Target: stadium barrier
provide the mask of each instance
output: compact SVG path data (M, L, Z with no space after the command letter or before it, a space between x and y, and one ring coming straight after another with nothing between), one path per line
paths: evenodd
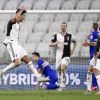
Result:
M4 74L0 79L0 89L10 89L25 90L34 90L35 86L36 88L37 83L37 79L35 75L31 73L31 72L26 65L21 65L20 67L13 69ZM73 89L85 89L86 87L85 81L86 81L87 65L69 65L66 75L66 88L70 90ZM0 67L3 66L3 67L7 65L0 65ZM56 65L52 65L52 68L56 67L54 66Z

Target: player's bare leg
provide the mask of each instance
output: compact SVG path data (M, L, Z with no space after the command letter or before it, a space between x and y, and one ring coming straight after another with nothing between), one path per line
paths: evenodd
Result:
M87 92L86 90L85 94L91 94L91 90L92 78L93 68L94 67L90 65L88 69L87 76Z
M61 83L60 81L61 71L61 65L59 65L57 69L58 75L58 82Z
M21 60L25 62L28 66L32 72L33 73L37 76L35 77L39 77L39 75L35 67L34 67L30 58L28 55L25 55Z
M96 63L96 57L93 57L90 62L88 69L87 76L87 92L86 90L85 94L91 94L92 88L91 90L92 80L92 73L94 73L94 67Z
M67 68L66 64L62 64L61 66L60 75L60 89L59 87L58 91L61 91L65 88L66 84L66 80L65 82L66 78L66 74L65 76L66 72L65 73L66 70L66 66Z
M35 74L38 80L38 82L42 82L49 81L49 79L42 77L41 76L33 65L33 64L29 56L27 55L25 55L21 60L25 62L28 66L32 72L34 74Z
M13 62L3 69L0 70L0 77L6 72L9 70L14 68L20 66L21 62L19 58L18 58L13 61Z

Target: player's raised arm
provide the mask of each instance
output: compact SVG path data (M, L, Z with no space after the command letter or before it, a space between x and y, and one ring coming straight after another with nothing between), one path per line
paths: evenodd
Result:
M26 11L24 8L20 8L16 11L16 15L14 16L15 17L10 20L13 22L20 22L18 21L23 18L22 17L21 15L27 12Z

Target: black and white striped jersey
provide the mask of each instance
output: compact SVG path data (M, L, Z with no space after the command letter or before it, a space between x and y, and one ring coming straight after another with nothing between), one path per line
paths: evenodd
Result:
M19 36L19 24L15 22L15 23L10 20L9 21L7 27L7 32L6 37L4 41L5 44L11 41L18 42Z
M54 42L58 41L56 42L58 42L56 50L56 55L58 55L62 56L62 58L66 57L70 57L71 51L71 42L74 42L75 40L72 34L68 34L68 33L64 35L60 34L55 34L52 39L51 41Z

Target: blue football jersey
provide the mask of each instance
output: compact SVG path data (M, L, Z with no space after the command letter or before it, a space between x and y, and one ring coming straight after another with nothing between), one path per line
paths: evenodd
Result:
M40 69L41 70L43 75L47 77L48 76L52 73L53 70L51 68L48 62L45 62L43 59L39 58L37 62L37 69Z
M91 31L90 38L90 42L96 42L97 41L99 32L94 30L95 31ZM90 59L92 59L92 57L93 57L96 50L96 47L94 46L90 46Z

